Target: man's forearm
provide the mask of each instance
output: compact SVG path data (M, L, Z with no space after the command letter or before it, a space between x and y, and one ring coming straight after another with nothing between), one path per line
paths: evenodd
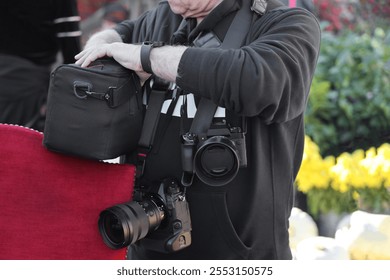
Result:
M177 76L179 63L183 54L188 47L182 46L163 46L165 47L156 48L151 51L150 58L152 69L154 74L159 77L167 81L176 82L176 78Z
M93 61L101 57L107 56L112 57L122 65L127 68L136 71L143 81L150 76L142 70L140 55L141 45L137 44L129 44L121 43L121 37L115 30L107 30L93 35L86 45L83 51L75 56L76 60L76 64L86 67ZM165 80L172 82L176 82L178 72L178 68L181 58L187 47L183 46L166 46L152 49L150 53L150 60L153 73L157 76Z

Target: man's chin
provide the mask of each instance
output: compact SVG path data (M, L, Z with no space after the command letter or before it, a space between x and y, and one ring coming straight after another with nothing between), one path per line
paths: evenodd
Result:
M184 18L184 14L186 13L186 10L182 8L178 7L177 7L174 5L170 4L170 8L173 13L175 14L179 14L183 16Z

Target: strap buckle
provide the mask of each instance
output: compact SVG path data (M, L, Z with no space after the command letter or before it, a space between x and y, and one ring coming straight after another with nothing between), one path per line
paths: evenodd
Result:
M116 89L116 87L114 86L109 86L109 87L106 93L104 93L103 98L107 103L110 108L113 108L115 106L114 93L114 89Z
M147 157L151 149L151 147L147 148L141 146L141 148L139 145L135 161L136 171L136 177L137 179L143 176L145 168L146 162Z
M114 107L115 105L114 94L114 90L117 88L114 86L109 86L107 91L105 93L101 93L93 91L92 92L93 87L90 83L82 81L75 81L73 84L73 88L74 94L77 98L82 99L86 99L89 97L95 98L97 99L106 101L109 107Z
M267 2L269 1L265 0L254 0L252 6L251 5L251 10L255 12L260 15L264 15L264 14L266 11L268 3Z

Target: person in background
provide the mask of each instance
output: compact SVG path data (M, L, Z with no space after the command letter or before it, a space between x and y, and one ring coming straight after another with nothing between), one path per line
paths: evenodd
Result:
M42 131L44 125L45 105L51 69L54 63L58 63L58 52L61 52L60 63L74 63L74 57L81 49L80 39L82 34L79 28L80 17L78 13L76 0L42 0L38 1L22 0L1 1L0 8L0 122L22 125Z
M76 56L76 64L86 67L97 58L108 56L137 73L146 92L145 97L151 98L157 93L153 89L158 78L173 83L166 91L154 142L142 164L135 187L141 189L168 177L187 185L186 193L192 225L192 243L185 239L186 248L172 253L157 252L152 242L147 245L140 240L129 246L129 259L292 259L289 246L288 221L293 203L293 184L302 160L304 140L304 113L320 49L320 28L315 16L304 9L287 7L277 0L169 0L160 2L158 6L135 20L124 21L114 28L102 31L92 36L81 53ZM218 158L222 150L212 149L199 164L205 170L209 170L207 180L196 174L191 182L184 180L184 165L182 161L188 159L187 153L182 159L182 143L192 143L188 132L196 114L198 102L204 101L218 106L213 123L216 127L215 133L227 127L235 135L239 134L241 141L240 157L247 156L246 165L241 167L233 177L221 183L215 184L214 180L222 179L233 170L234 163L228 157ZM243 46L234 48L220 48L236 15L245 8L251 23L244 31L242 23L233 25L245 36ZM115 243L121 232L114 224ZM158 229L149 236L158 236Z
M81 21L88 19L90 17L100 9L104 6L111 3L115 3L121 0L77 0L77 5L80 17L81 17Z
M78 5L81 17L81 24L80 26L83 34L81 40L82 47L93 33L109 28L113 28L117 24L122 21L129 19L130 15L130 10L127 1L99 0L101 1L91 0L87 0L83 1L78 1Z
M120 3L109 3L104 5L104 14L102 23L101 30L104 30L109 28L113 28L119 23L125 20L129 19L130 13L129 9L124 5Z

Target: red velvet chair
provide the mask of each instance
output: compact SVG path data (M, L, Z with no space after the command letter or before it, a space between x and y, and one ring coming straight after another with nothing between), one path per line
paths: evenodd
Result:
M91 259L125 259L126 249L112 250L105 245L100 236L97 223L100 211L119 203L130 201L133 190L134 167L130 165L113 164L87 160L63 155L46 150L42 145L43 134L33 130L19 126L0 124L0 259Z

